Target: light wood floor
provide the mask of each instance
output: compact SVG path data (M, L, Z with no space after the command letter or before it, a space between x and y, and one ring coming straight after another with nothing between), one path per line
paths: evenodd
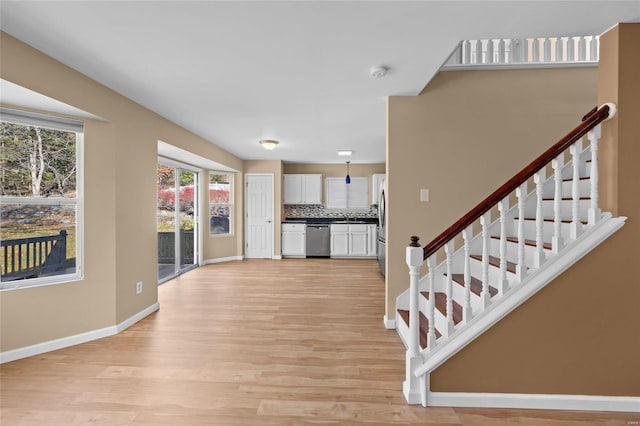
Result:
M382 325L384 286L375 261L313 259L276 261L258 260L211 265L196 269L159 287L160 311L113 337L5 364L1 368L1 425L275 425L330 424L543 425L637 424L639 414L592 413L524 410L426 408L406 405L400 389L404 373L404 350L395 331L385 330Z

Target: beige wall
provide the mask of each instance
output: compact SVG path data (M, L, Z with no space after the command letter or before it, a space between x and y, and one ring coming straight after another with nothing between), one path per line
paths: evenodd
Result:
M79 282L4 292L0 293L1 312L0 351L5 351L118 324L155 303L157 299L156 172L158 139L242 172L243 163L240 159L116 93L8 35L0 32L2 78L104 118L106 122L86 120L85 143L85 279ZM218 258L242 255L242 215L237 216L235 237L224 239L209 238L205 233L204 252ZM242 180L240 175L236 187L240 213L242 206ZM142 280L144 289L141 295L135 296L135 284Z
M282 185L283 165L281 160L246 160L244 163L244 169L245 173L252 173L261 174L259 173L273 174L274 178L274 255L279 256L281 255L281 232L282 210Z
M329 177L345 177L347 169L346 162L339 164L284 164L284 174L322 174L323 178L322 196L325 201L325 191L324 178ZM372 200L372 193L373 189L371 179L371 174L381 173L385 173L385 164L349 164L349 172L351 177L365 177L369 178L369 200Z
M617 150L606 163L619 165L613 176L618 188L605 180L603 184L615 191L617 195L602 194L603 199L618 199L619 213L630 218L621 230L553 282L431 374L432 391L541 393L545 394L640 395L640 325L637 305L640 295L637 274L630 266L638 262L640 200L637 194L640 122L637 47L640 43L638 23L632 29L620 30L620 65L617 61L617 30L601 38L600 76L592 69L449 73L438 76L421 97L413 102L396 98L390 99L389 204L391 244L392 281L387 283L389 288L406 287L403 242L392 237L396 234L405 235L416 233L428 241L515 172L533 154L537 154L577 124L581 115L596 103L597 78L609 91L598 96L598 102L617 100L621 111L618 117L605 125L604 134L619 134ZM421 185L436 186L432 192L433 204L419 206L414 196L404 197L396 193L406 187L411 195ZM419 163L401 155L403 147L424 160ZM454 112L457 118L448 121L448 130L436 125ZM401 170L420 169L420 175L412 178ZM490 131L484 123L498 121L499 129ZM506 159L514 163L505 171L498 159ZM409 144L410 135L418 139L422 133L422 144ZM456 160L455 151L465 153L464 158ZM513 133L518 128L526 130L524 136ZM611 168L602 163L603 172L611 173ZM485 92L499 84L502 90ZM473 198L463 204L459 199L468 196ZM491 136L474 137L474 133ZM411 134L402 128L409 126ZM549 106L552 114L544 111Z

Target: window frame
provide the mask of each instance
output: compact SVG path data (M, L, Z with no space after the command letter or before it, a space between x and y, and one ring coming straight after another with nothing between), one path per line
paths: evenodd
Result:
M47 114L43 114L0 107L0 121L27 126L34 126L61 131L76 133L76 186L75 190L76 194L74 198L49 196L45 197L8 197L0 196L0 205L42 205L46 206L67 205L75 205L76 215L75 226L76 238L75 245L76 259L75 272L49 276L6 281L0 281L0 291L12 290L82 281L84 277L84 125L83 121Z
M207 185L208 211L207 218L209 230L209 237L226 237L233 236L235 224L234 218L235 212L235 190L234 186L235 180L235 174L231 172L209 170L208 175ZM212 175L224 175L228 176L230 189L229 194L229 203L212 203L210 189ZM212 216L211 214L212 208L217 206L218 207L229 207L229 231L226 233L212 233L211 220Z

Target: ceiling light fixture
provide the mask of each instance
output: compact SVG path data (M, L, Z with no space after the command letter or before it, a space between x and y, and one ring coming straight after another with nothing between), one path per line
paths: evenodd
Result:
M347 167L347 174L345 180L346 184L350 184L351 180L349 173L349 167L350 161L346 161Z
M273 150L278 146L279 142L275 140L260 140L259 143L267 150Z
M338 153L339 156L351 156L353 153L353 151L351 150L339 150Z
M376 78L380 78L386 75L389 69L387 67L383 66L377 66L370 68L369 72L372 77Z

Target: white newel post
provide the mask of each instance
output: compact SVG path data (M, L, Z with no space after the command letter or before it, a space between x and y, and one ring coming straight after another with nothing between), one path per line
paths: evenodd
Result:
M406 371L405 380L403 384L403 391L405 398L409 404L418 404L422 402L420 384L421 380L412 373L422 364L422 357L420 356L419 337L420 330L419 323L419 280L420 268L423 263L423 250L418 243L419 237L411 236L411 245L406 248L406 261L409 268L410 278L410 301L409 324L409 335L408 348L406 352Z

